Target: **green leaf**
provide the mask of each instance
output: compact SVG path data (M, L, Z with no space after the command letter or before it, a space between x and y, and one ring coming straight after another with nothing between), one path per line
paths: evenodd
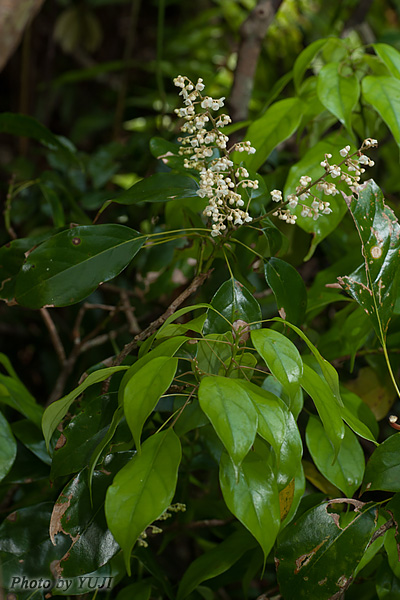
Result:
M164 341L159 344L152 350L142 356L132 365L128 368L121 381L119 388L118 395L119 403L122 404L124 391L126 385L131 378L143 367L149 362L155 358L160 356L169 357L174 355L185 342L187 342L188 338L183 336L177 336L175 337Z
M0 413L0 437L1 441L0 450L0 482L5 477L13 465L17 452L17 445L9 424L1 412Z
M299 431L293 416L284 402L275 395L249 382L241 380L239 383L255 406L258 414L258 434L269 443L275 451L276 463L276 478L279 491L285 488L294 477L301 466L302 450L302 443Z
M371 45L377 54L385 64L388 68L392 75L398 79L400 79L400 52L394 47L384 43L376 43Z
M400 146L400 80L394 77L376 76L367 76L362 79L362 94L364 99L371 104L381 117L388 127L398 145Z
M132 229L121 225L108 224L74 227L50 238L29 254L16 280L16 299L22 305L31 308L39 308L46 305L57 306L64 306L76 303L90 295L100 284L115 277L126 267L143 245L145 238Z
M299 335L299 336L306 344L312 353L318 363L319 367L337 402L341 407L343 404L340 394L338 373L334 367L325 359L322 356L315 346L310 341L303 331L289 322L277 317L271 320L281 322L288 326Z
M379 490L394 492L400 492L400 433L396 433L388 438L375 449L367 464L362 488L362 492L366 491Z
M313 400L323 424L326 433L333 446L334 451L333 458L337 458L341 444L345 434L345 429L341 414L341 409L325 379L318 374L310 367L306 364L303 365L303 375L301 381L301 385Z
M157 173L140 181L114 199L113 201L120 204L131 205L143 202L167 202L171 200L197 197L198 186L195 180L187 176L170 173Z
M52 562L60 559L67 551L70 545L71 539L57 537L57 545L53 546L49 536L49 526L50 518L54 502L44 502L39 504L35 504L12 512L2 523L0 527L0 559L2 567L2 586L10 589L13 577L32 579L43 578L53 580L54 576L51 570Z
M114 413L110 424L108 429L106 433L99 443L93 451L88 464L88 473L87 477L90 497L92 503L93 499L92 497L93 491L92 482L95 468L97 464L99 458L103 451L111 441L123 417L123 406L119 404Z
M383 561L380 566L377 573L376 578L376 589L378 596L379 600L398 600L400 597L400 578L396 576L386 561Z
M65 220L63 208L62 203L59 198L56 192L53 188L48 185L43 184L39 184L40 189L46 201L49 205L52 215L53 219L54 227L60 228L65 226Z
M141 454L136 456L124 467L117 474L112 485L108 488L106 497L105 510L108 525L114 537L123 550L126 568L129 576L131 572L130 565L130 557L132 549L139 535L165 512L174 496L181 456L181 446L178 438L171 428L151 436L143 445Z
M350 498L361 484L363 478L365 466L364 454L356 437L352 431L347 427L345 427L345 433L335 462L331 462L335 451L319 419L311 415L308 422L306 430L306 441L308 448L316 466L319 470L329 481L343 492L346 496Z
M400 226L392 210L385 205L382 192L374 182L370 181L358 192L358 200L351 196L345 198L354 221L361 241L364 263L349 276L338 278L340 284L362 307L369 316L382 346L385 345L387 332L397 295L400 266Z
M193 561L184 574L178 588L177 596L177 600L183 600L203 582L209 579L216 577L231 568L243 555L247 551L255 547L256 543L253 537L248 534L246 530L239 530L230 535L222 542Z
M50 404L44 412L42 420L42 428L47 447L48 448L52 435L61 421L67 413L70 406L76 398L80 395L90 386L105 380L116 372L129 369L125 366L117 366L98 370L88 375L88 377L76 388L59 400Z
M19 379L15 378L14 375L10 377L0 374L0 403L3 403L11 407L22 414L36 425L40 427L43 411L43 407L38 404L33 396L32 396Z
M295 87L297 92L298 92L301 83L304 75L311 62L320 50L325 44L327 40L327 38L323 39L317 40L307 46L299 55L296 59L293 70L293 78Z
M143 427L145 422L154 409L161 396L164 394L171 384L175 375L178 364L178 359L161 356L153 359L136 372L129 380L126 384L124 390L124 412L137 449L140 453L140 439Z
M266 160L276 146L288 138L295 132L299 125L301 120L303 109L303 102L298 98L288 98L277 102L270 106L261 118L255 120L250 126L246 134L245 139L251 142L251 145L256 148L256 153L245 158L244 162L247 168L257 171Z
M72 146L71 142L66 143L63 138L55 135L37 120L27 115L11 113L0 113L0 133L4 133L31 138L41 143L48 148L60 150L76 163L78 162L75 150Z
M302 278L295 268L285 261L273 257L268 260L265 265L265 278L275 297L279 313L284 319L299 325L303 323L306 311L307 303L307 292Z
M273 546L280 527L280 510L278 489L274 475L264 456L259 455L253 451L244 459L237 472L229 456L224 452L221 458L219 474L222 493L226 504L230 510L258 541L264 553L264 562Z
M264 360L273 375L282 385L284 389L291 399L295 397L299 390L303 369L303 365L301 357L296 347L290 340L280 333L270 329L264 329L251 332L251 337L253 344L257 351Z
M352 128L351 124L353 111L359 99L360 93L360 86L357 78L353 73L344 77L341 73L342 63L335 62L331 62L322 68L318 75L317 92L319 99L324 106L346 127L350 134L352 134Z
M116 400L116 393L103 395L95 389L91 395L89 390L80 401L78 411L66 425L64 423L60 441L56 445L53 452L50 477L52 481L57 477L63 476L78 472L88 464L93 453L98 444L106 435L115 410Z
M210 334L205 336L200 340L197 343L196 363L193 363L192 368L196 369L196 367L201 371L205 373L218 375L219 374L224 375L227 370L227 366L232 358L233 342L233 337L230 331L224 334ZM224 373L219 373L221 369Z
M376 509L369 504L349 500L355 507L354 517L350 522L340 523L341 515L334 511L335 501L326 502L308 511L298 519L279 536L276 554L278 580L281 592L285 600L325 600L348 588L351 575L365 552L375 528Z
M239 381L217 376L203 378L200 385L198 394L200 406L211 422L216 432L236 466L240 464L249 451L254 441L256 435L258 418L256 409L247 394L241 386Z
M241 320L247 323L253 323L252 327L255 328L262 326L258 323L262 318L260 306L253 296L245 286L235 279L230 279L223 283L214 295L211 302L211 307L216 310L209 309L207 315L207 319L202 330L204 334L213 333L224 333L232 330L232 325L236 320Z
M63 577L74 577L91 572L105 564L119 551L119 547L108 528L103 509L106 491L116 473L125 466L132 456L132 452L110 454L104 459L101 470L95 471L93 485L93 507L91 504L88 486L86 479L86 470L82 471L65 486L53 507L49 530L50 538L55 545L65 537L70 546L65 553L54 565L54 570Z
M48 465L51 465L51 458L48 453L41 429L38 427L32 426L32 422L27 419L21 419L23 420L16 421L12 423L12 431L16 438L18 438L24 445L28 449L43 462Z
M373 414L367 405L355 394L344 388L341 393L344 405L341 411L343 419L350 428L359 436L372 442L377 446L376 437L379 433L377 422Z

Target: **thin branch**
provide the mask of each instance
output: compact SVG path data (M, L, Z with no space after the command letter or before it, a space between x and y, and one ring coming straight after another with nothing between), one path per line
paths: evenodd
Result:
M50 335L51 340L57 354L60 364L64 366L66 359L66 355L65 350L53 321L47 308L41 308L40 312L48 330Z
M238 57L230 99L230 112L233 122L244 121L248 118L248 108L252 93L255 73L263 41L267 31L281 5L283 0L259 0L256 6L251 12L240 28L241 41L239 46Z
M129 297L125 290L121 290L120 295L121 297L122 307L129 325L129 332L134 335L140 333L141 329L140 328L137 320L134 314L133 308L129 300Z
M196 276L187 288L171 303L163 314L140 333L136 335L134 339L124 347L120 354L114 359L114 366L119 366L130 353L134 349L135 349L140 341L144 341L154 333L184 302L192 294L204 283L211 273L212 269L207 272Z

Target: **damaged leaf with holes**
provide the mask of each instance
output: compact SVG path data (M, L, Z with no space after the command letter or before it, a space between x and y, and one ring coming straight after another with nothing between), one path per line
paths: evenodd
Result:
M322 503L306 512L279 536L275 557L277 565L277 574L281 592L285 600L327 600L345 590L352 584L352 575L370 542L377 523L378 513L376 505L372 503L367 504L354 500L339 499Z
M369 316L373 324L376 333L382 345L385 344L389 323L391 319L397 295L400 269L400 226L393 210L384 203L383 193L373 180L360 187L357 200L354 196L345 196L346 203L353 218L361 243L363 262L358 269L351 274L338 279L343 289L349 293L362 307Z

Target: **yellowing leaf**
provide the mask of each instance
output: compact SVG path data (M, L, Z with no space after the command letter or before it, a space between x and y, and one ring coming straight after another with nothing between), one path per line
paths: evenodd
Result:
M285 488L279 492L279 498L280 514L281 522L286 517L290 510L293 500L294 496L295 482L294 477Z

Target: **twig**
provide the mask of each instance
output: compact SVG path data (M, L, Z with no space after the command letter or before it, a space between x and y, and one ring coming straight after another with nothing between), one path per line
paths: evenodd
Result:
M120 294L122 303L122 307L127 319L129 326L129 332L132 334L138 334L141 330L134 314L132 306L129 300L129 297L125 290L121 290Z
M241 41L239 46L238 57L230 99L230 112L233 122L243 121L247 119L248 115L248 108L252 93L254 78L263 40L270 25L283 0L259 0L256 6L251 12L240 28Z
M50 334L50 337L60 362L63 367L66 360L66 353L53 321L47 308L41 308L40 311L43 319Z
M126 344L122 351L114 360L114 366L119 366L130 353L134 349L135 349L140 341L144 341L149 337L182 305L184 301L200 287L210 275L213 269L211 269L207 272L196 276L187 288L171 303L163 314L140 333L130 342Z

